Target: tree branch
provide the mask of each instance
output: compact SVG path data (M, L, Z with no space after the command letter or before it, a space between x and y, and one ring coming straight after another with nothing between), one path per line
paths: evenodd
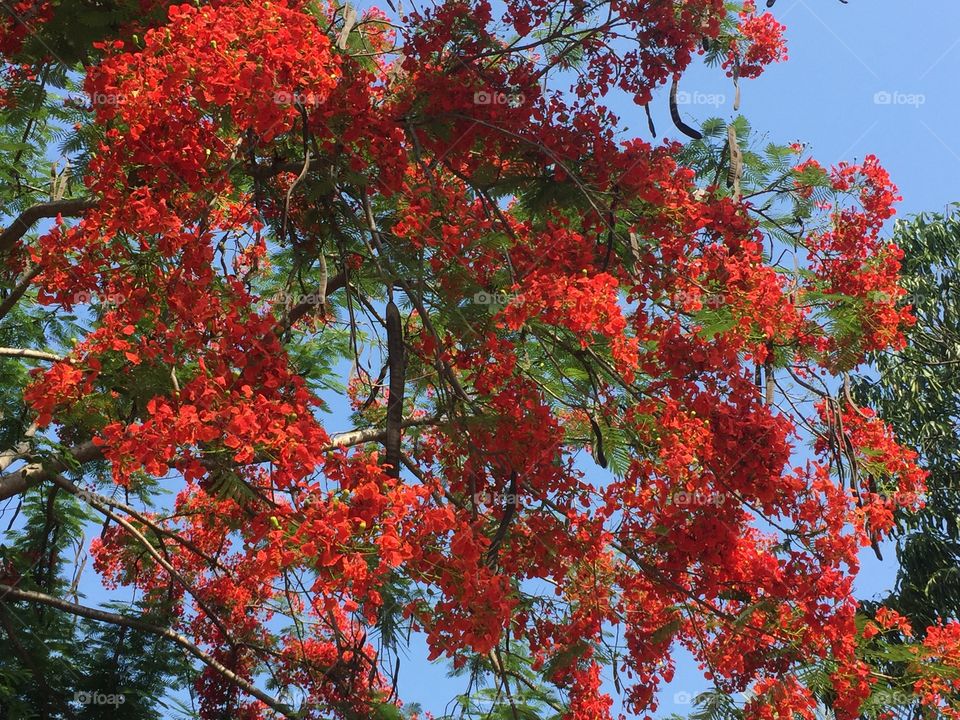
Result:
M0 475L0 501L4 500L22 493L31 487L45 481L56 481L57 476L70 468L70 464L62 460L51 460L44 463L31 463L13 472ZM348 447L370 442L383 442L386 435L386 429L372 427L342 433L331 438L330 444L321 450L327 452L342 447ZM69 450L72 464L81 464L103 459L102 449L90 440ZM405 419L402 424L403 428L436 424L436 417ZM256 457L253 462L267 462L269 457ZM210 467L216 464L211 461L204 464Z
M288 330L298 321L314 309L319 301L326 306L328 297L346 285L346 277L344 273L339 273L328 279L325 289L323 287L322 297L305 300L292 307L280 324L277 329L278 334L283 334Z
M0 319L4 318L14 307L26 292L29 288L34 278L39 275L42 269L40 266L36 265L27 269L23 275L21 280L11 291L9 295L0 305Z
M286 717L296 718L294 709L264 692L220 663L185 637L171 629L155 625L140 618L122 615L74 603L39 592L21 589L5 584L0 584L0 602L7 598L40 604L95 621L108 623L167 638L220 674L229 682L259 700Z
M12 464L16 461L26 456L30 449L32 439L35 435L38 429L36 423L32 423L25 431L21 440L11 448L0 452L0 472L4 471Z
M54 362L63 360L63 357L52 353L28 349L0 347L0 357L21 357L31 359L54 361Z
M59 474L71 468L65 460L49 460L43 463L31 463L15 471L0 476L0 501L4 500L24 492L31 487L44 481L51 480ZM69 455L74 463L84 463L103 458L100 448L91 441L87 441L71 449Z
M338 434L331 438L331 444L323 448L324 453L338 448L358 445L370 442L385 442L387 429L372 427ZM400 424L403 428L435 424L438 419L434 417L416 419L406 419Z
M38 220L46 218L54 218L59 215L75 217L96 206L97 201L89 199L77 198L41 203L25 210L14 220L12 224L0 233L0 253L4 253L10 250L29 230Z

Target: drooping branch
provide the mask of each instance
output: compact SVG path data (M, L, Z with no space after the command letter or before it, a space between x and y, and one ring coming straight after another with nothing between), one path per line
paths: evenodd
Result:
M168 639L217 672L229 682L267 705L285 717L294 718L298 715L294 709L261 690L251 683L220 663L188 639L171 629L153 624L138 617L133 617L110 612L74 603L39 592L26 590L0 583L0 603L8 598L28 602L37 603L92 620L129 628Z
M78 486L62 476L58 476L53 479L62 489L76 496L96 509L100 510L104 506L122 511L149 529L160 538L167 537L186 548L201 558L211 566L220 569L225 569L216 559L205 552L189 539L154 522L137 510L113 497L94 492Z
M10 292L0 305L0 319L4 318L13 309L29 288L35 277L40 274L42 268L38 265L27 268L23 274L20 281Z
M97 496L92 494L88 494L83 497L88 504L106 517L117 523L133 536L150 556L189 594L214 625L218 628L225 638L230 638L228 629L204 599L172 564L149 542L147 538L126 519L112 511L107 503L100 502ZM64 477L55 474L53 481L61 488L75 495L80 495L82 491Z

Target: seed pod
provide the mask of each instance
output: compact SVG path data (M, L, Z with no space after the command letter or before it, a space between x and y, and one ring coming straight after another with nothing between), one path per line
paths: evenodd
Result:
M401 316L396 305L391 300L386 307L386 323L389 376L389 392L387 406L385 445L385 462L389 476L398 478L400 473L401 451L401 427L402 423L406 360Z
M357 17L356 9L348 5L345 12L345 17L343 26L338 36L336 44L338 48L342 50L346 49L348 36L356 23Z
M644 107L648 125L648 128L653 138L656 138L657 136L656 128L650 111L649 104L645 104Z
M700 132L689 126L684 122L680 115L677 102L678 84L678 79L675 77L672 84L670 94L670 111L671 117L675 125L681 132L695 140L701 140L703 136Z
M742 154L734 125L731 123L728 127L728 141L730 160L729 168L727 178L727 187L732 189L732 193L735 199L739 199L741 193L740 184L742 176Z

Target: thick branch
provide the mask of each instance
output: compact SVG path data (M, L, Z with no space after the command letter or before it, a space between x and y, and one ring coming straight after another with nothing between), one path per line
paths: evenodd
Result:
M31 448L31 442L38 429L36 423L32 423L25 431L23 437L15 446L0 453L0 472L4 471L12 464L18 460L24 458Z
M382 442L386 441L387 429L371 427L342 433L331 438L331 444L323 448L324 452L343 447L348 447L371 442ZM403 428L435 424L438 421L436 417L416 419L406 419L399 425Z
M81 617L100 622L108 623L167 638L219 673L229 682L259 700L286 717L295 718L296 714L292 708L264 692L220 663L185 637L168 628L158 626L136 617L121 615L74 603L39 592L24 590L4 584L0 584L0 602L6 598L42 604Z
M43 463L31 463L11 473L0 475L0 501L4 500L24 492L31 487L44 481L51 480L59 474L71 468L64 460L49 460ZM73 462L81 464L102 458L101 450L92 441L88 441L72 448L69 452Z
M52 353L28 349L0 347L0 357L21 357L31 359L54 361L54 362L63 360L63 357Z
M0 253L4 253L10 250L29 230L38 220L46 218L54 218L59 215L66 216L78 216L96 206L96 201L88 199L66 199L43 203L31 207L25 210L14 220L12 224L0 233Z

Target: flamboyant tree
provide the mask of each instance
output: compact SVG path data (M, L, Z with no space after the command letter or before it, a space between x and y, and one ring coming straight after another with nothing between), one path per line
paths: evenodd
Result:
M908 632L897 614L861 615L851 589L860 551L890 531L896 503L916 505L925 477L885 425L851 399L845 377L872 351L901 346L910 314L899 304L899 249L880 237L898 196L877 159L823 169L798 146L754 148L744 119L690 128L679 113L677 82L698 52L738 84L786 55L781 26L751 0L640 0L629 2L443 0L428 7L361 8L315 0L221 0L172 5L159 0L4 0L0 40L4 60L2 160L4 295L0 302L3 452L0 496L15 515L0 581L4 634L24 659L4 680L14 695L45 675L29 654L46 618L77 617L149 637L170 659L145 668L127 656L129 674L154 679L181 674L175 658L191 660L200 718L387 718L402 712L395 685L409 632L423 633L432 659L445 658L472 678L458 710L467 716L606 718L616 691L629 712L650 718L681 646L693 654L721 696L750 698L732 711L751 719L811 718L825 708L842 720L891 710L875 699L891 682L874 667L891 632ZM930 627L920 643L897 646L910 670L907 701L925 714L958 717L953 692L960 653L960 625ZM693 143L654 142L626 135L608 104L617 96L643 107L669 83L671 116ZM86 555L122 606L87 605L76 589Z

